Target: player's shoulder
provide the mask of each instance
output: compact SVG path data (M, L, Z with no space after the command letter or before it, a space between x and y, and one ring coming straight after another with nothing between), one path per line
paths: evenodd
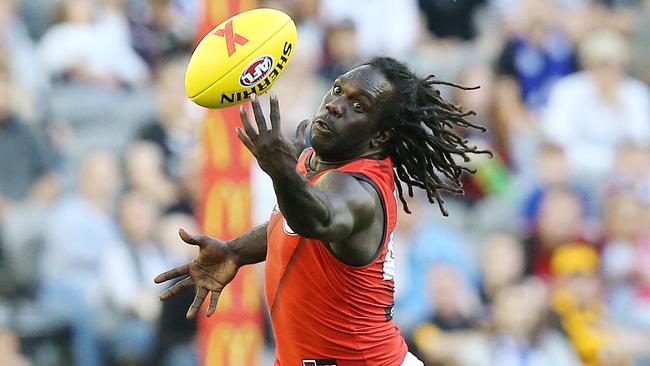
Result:
M335 170L331 170L324 173L322 177L317 181L316 186L322 189L340 194L348 203L360 209L373 209L379 201L378 193L369 180L356 173Z
M364 180L358 178L359 174L353 172L341 171L333 169L323 173L316 183L317 186L325 188L337 188L340 190L350 191L360 193L365 190L364 185Z

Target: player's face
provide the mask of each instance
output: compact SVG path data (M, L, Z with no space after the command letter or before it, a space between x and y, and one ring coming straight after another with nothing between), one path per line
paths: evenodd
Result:
M392 92L392 86L380 70L368 65L364 65L348 72L336 79L331 88L324 97L322 102L312 121L310 133L310 142L317 154L325 160L336 161L346 160L360 155L369 149L371 140L379 135L379 120L382 110Z

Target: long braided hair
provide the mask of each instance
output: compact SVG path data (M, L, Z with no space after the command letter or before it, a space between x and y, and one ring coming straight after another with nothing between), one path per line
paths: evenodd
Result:
M486 150L480 150L475 146L470 146L467 139L458 134L458 128L472 128L485 132L485 128L469 122L466 117L476 114L472 111L466 112L461 107L445 100L434 85L446 85L465 90L473 90L479 87L469 88L452 83L438 80L432 75L422 79L409 70L407 66L394 59L386 57L376 57L365 64L379 69L392 85L395 92L390 103L386 107L380 121L380 129L393 130L393 136L388 142L388 155L392 158L399 197L406 213L411 213L404 197L402 183L406 185L409 196L413 198L413 187L418 187L424 190L430 203L437 203L443 215L448 216L441 193L443 191L459 194L463 193L461 178L462 172L475 173L475 171L457 163L458 156L466 163L470 161L468 154L492 154Z

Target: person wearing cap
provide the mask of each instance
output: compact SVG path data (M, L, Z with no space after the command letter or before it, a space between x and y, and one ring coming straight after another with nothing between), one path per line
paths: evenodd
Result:
M566 244L556 249L551 257L551 270L554 276L553 293L551 297L551 305L557 325L569 338L584 365L588 366L611 365L629 365L629 356L617 337L617 331L609 324L606 307L602 298L602 284L599 274L600 259L598 253L591 245L579 242Z

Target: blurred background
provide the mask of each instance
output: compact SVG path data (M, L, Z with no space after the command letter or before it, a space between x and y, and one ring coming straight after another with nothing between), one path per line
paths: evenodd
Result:
M193 258L195 251L178 240L177 229L218 234L204 208L207 164L222 161L223 121L186 99L183 73L196 40L234 12L261 5L289 12L298 25L298 43L291 64L272 90L279 95L285 135L291 136L298 122L311 117L336 76L374 55L388 55L407 62L416 73L481 88L475 92L441 88L444 96L478 113L473 122L489 127L488 133L466 136L495 153L493 159L477 158L470 163L479 173L464 179L466 195L446 198L451 217L445 218L420 195L410 201L414 215L400 214L397 232L396 321L411 348L427 365L560 365L650 365L650 9L650 0L280 0L266 1L176 0L1 0L0 9L0 365L272 365L273 341L262 303L261 265L254 266L243 297L259 314L252 332L239 333L236 321L214 333L214 324L186 321L183 316L193 296L191 291L164 305L157 298L164 285L153 285L154 275ZM245 192L234 196L225 191L218 200L246 200L245 209L230 208L224 216L249 215L231 236L266 220L275 202L270 181L248 157ZM220 308L234 303L222 297Z

